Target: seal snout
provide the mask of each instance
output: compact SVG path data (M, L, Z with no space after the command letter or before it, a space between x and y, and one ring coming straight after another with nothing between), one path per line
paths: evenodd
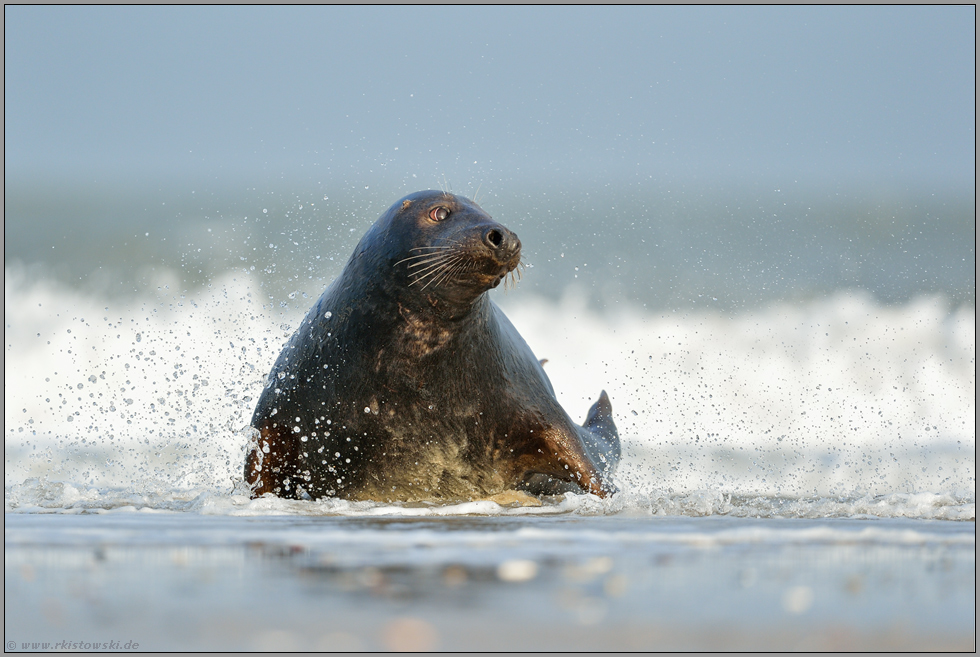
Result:
M496 260L502 264L509 263L519 257L521 249L521 242L515 233L501 226L497 226L485 231L483 235L483 241L486 246L490 248Z
M482 243L489 253L488 265L491 267L489 273L492 278L489 282L490 288L495 288L510 275L510 280L516 284L521 275L518 269L521 265L521 243L517 235L508 229L498 224L493 224L482 229Z

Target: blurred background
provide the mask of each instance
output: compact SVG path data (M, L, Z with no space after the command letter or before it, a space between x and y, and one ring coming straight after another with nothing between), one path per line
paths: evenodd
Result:
M5 276L22 280L49 278L98 294L131 295L164 279L191 291L229 270L244 270L276 299L319 292L334 277L363 231L395 200L418 189L443 188L472 197L522 238L531 268L520 288L552 299L571 289L597 309L623 303L655 309L711 308L728 313L781 301L810 300L841 289L861 289L886 305L937 292L955 306L975 301L975 7L63 7L7 6L5 10Z
M975 644L976 369L976 10L975 6L663 7L144 7L4 6L5 567L5 640L135 639L142 649L488 649L625 649L970 650ZM521 238L529 267L516 290L491 292L546 367L561 405L579 422L602 388L610 394L624 453L612 499L572 496L540 508L503 509L489 501L418 508L331 499L311 503L240 496L249 418L281 346L373 221L405 194L436 187L469 196ZM508 564L531 569L528 582L505 574Z

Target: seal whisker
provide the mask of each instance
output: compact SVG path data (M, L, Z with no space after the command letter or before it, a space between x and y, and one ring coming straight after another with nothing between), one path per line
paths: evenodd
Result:
M449 279L453 274L456 268L460 267L464 263L462 262L463 256L461 255L459 260L449 263L421 289L425 289L430 283L436 286L438 286Z
M451 265L447 265L432 273L436 274L431 278L422 286L421 290L424 290L428 287L435 282L439 280L439 275L447 269ZM422 279L418 279L416 282Z
M455 248L454 246L447 246L443 247L439 247L433 250L421 253L417 253L407 257L412 258L424 257L430 255L435 255L439 253L447 250L451 250Z
M505 290L514 289L519 281L522 280L523 272L525 265L523 259L519 259L517 265L506 275L504 283Z
M424 258L435 258L447 256L452 254L444 253L429 253L408 257L397 262L392 266L397 266L405 262L416 260L420 260Z
M473 263L471 263L464 261L457 266L452 273L453 280L459 280L469 269L469 265Z
M465 271L469 263L462 261L453 266L445 280L459 280L459 275Z
M432 269L436 269L446 263L455 262L453 256L447 256L436 260L438 261L433 262L421 263L427 266L424 269L412 272L410 273L414 276L418 276L424 274Z
M453 240L447 240L448 244L431 245L412 247L409 251L420 251L428 249L445 249L452 248L458 244L458 242Z
M429 284L433 284L437 288L448 276L448 272L451 271L451 266L448 266L442 270L441 270L439 274L431 279L422 289L424 290Z
M451 253L437 255L425 260L421 260L412 263L408 265L408 268L413 268L431 263L442 261L452 257L454 255Z
M417 254L409 256L393 264L395 266L407 261L431 257L437 257L451 254L445 252L446 249L450 251L456 249L455 245L451 246L429 247L424 247L427 248L440 249L445 250L440 252L431 251L431 252Z
M461 246L461 242L457 240L449 238L444 238L444 244L432 246L420 247L414 247L414 249L433 248L433 249L438 248L438 249L451 248Z
M461 263L462 267L457 273L460 274L464 274L476 270L478 266L477 262L471 260L467 260Z
M452 255L454 251L460 250L454 246L448 247L439 247L447 249L442 251L436 251L409 256L395 263L394 266L410 260L419 260L427 258L431 258L446 257Z
M415 254L396 262L394 266L396 266L408 260L437 255L434 251L439 250L452 250L458 247L459 243L454 240L449 240L450 243L445 245L439 245L415 247L411 248L410 251L422 251L428 249L432 251L431 252Z
M458 260L454 259L451 259L445 262L441 262L431 266L424 272L414 272L415 279L409 285L413 285L431 276L437 276L442 270L451 266ZM422 289L424 289L432 282L431 278ZM464 257L462 254L455 256L460 259Z

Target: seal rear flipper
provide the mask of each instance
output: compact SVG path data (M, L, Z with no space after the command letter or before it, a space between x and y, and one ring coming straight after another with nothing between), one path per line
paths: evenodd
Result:
M603 471L610 477L621 459L621 448L618 433L612 417L612 406L607 394L603 389L600 394L599 399L592 405L582 426L589 434L586 438L586 448L593 460L602 464Z

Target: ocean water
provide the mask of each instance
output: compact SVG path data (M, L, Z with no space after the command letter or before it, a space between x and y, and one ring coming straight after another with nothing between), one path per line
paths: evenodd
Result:
M695 276L680 298L636 284L649 279L664 287L683 276L688 258L654 277L655 264L610 244L575 245L547 256L539 243L524 281L515 290L491 293L546 366L562 405L579 421L602 389L610 394L624 449L616 496L568 495L533 506L501 505L486 500L454 505L249 500L241 483L246 427L263 381L280 349L369 220L335 219L327 232L299 199L280 212L274 228L247 218L185 223L150 243L151 231L105 243L83 264L29 246L5 264L5 596L7 649L58 649L57 642L138 643L141 649L973 649L975 642L976 340L975 283L960 276L961 239L923 236L944 249L930 261L957 282L922 285L915 253L899 258L916 240L884 241L868 256L835 261L834 275L801 295L766 289L761 259L737 298L725 276ZM138 239L145 267L121 277ZM866 271L872 262L886 262L905 284ZM798 266L822 272L825 262L811 255ZM238 263L208 271L210 255ZM326 233L343 235L323 249Z
M975 310L966 306L952 307L939 296L921 297L900 306L880 304L864 293L847 291L806 303L782 303L732 316L708 310L646 311L633 305L606 312L590 309L573 290L557 301L516 292L494 294L539 357L544 358L561 403L580 420L602 388L610 394L625 453L618 477L622 494L602 503L612 510L637 507L654 513L731 514L815 517L858 514L961 520L975 517ZM231 494L241 475L245 428L267 372L306 308L299 304L285 310L262 299L258 282L244 273L230 273L191 293L163 281L143 297L109 299L83 293L51 281L32 281L8 270L6 279L7 345L5 376L6 508L113 508L134 503L169 510L191 509L203 495Z

